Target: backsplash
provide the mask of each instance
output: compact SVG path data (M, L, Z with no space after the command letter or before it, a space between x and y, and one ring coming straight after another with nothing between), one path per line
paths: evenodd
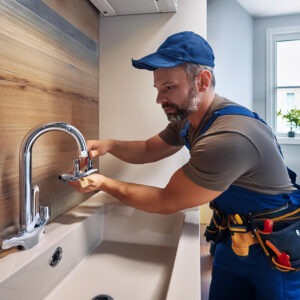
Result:
M0 132L1 149L0 172L1 176L0 187L1 192L0 201L0 231L9 226L18 223L19 213L19 150L22 140L29 130L39 125L54 122L67 122L78 128L86 139L97 139L99 135L99 72L98 68L99 26L99 13L88 0L74 0L70 1L52 0L1 0L0 5ZM40 188L40 204L51 206L52 219L91 196L77 193L74 189L58 180L58 174L69 172L72 167L72 162L77 153L77 146L73 138L62 132L50 132L38 138L33 148L32 162L33 184L38 184ZM98 168L96 160L93 165Z

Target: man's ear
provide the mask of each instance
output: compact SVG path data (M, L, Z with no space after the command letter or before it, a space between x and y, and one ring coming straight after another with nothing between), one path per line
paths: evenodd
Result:
M211 85L212 75L210 71L208 70L202 70L198 75L196 81L197 79L197 84L198 90L199 92L203 92L207 90L210 86Z

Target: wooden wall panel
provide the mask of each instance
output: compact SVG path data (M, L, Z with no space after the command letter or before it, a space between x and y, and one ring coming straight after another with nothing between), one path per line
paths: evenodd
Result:
M98 36L99 18L98 13L88 0L66 0L62 1L32 0L1 0L0 5L0 132L1 149L0 172L1 177L0 186L0 231L13 224L18 223L19 213L19 149L23 138L29 130L41 124L62 121L72 124L80 130L86 139L98 139L99 110L98 91L99 74L98 65ZM77 155L77 145L73 138L65 133L52 131L38 138L33 148L33 183L40 186L40 201L42 205L49 205L51 209L52 220L91 195L79 195L69 186L58 180L58 175L71 170L72 166L72 161ZM70 9L75 17L71 18Z
M71 23L82 31L91 38L97 42L99 37L98 31L98 27L94 26L98 23L99 13L96 7L94 10L90 9L86 9L86 2L81 0L75 0L71 1L67 0L41 0L46 4Z

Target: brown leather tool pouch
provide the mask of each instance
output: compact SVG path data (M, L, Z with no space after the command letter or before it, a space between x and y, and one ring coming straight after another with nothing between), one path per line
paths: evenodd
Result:
M257 239L253 235L251 232L243 233L234 232L231 236L232 242L232 248L236 255L241 256L248 256L249 252L249 247L254 244L258 243Z
M231 234L231 239L232 243L231 245L232 249L236 255L243 257L248 256L249 252L249 247L254 244L258 242L256 238L249 229L247 223L243 222L239 215L238 218L240 219L239 223L236 219L236 216L232 215L229 215L228 220L228 228Z

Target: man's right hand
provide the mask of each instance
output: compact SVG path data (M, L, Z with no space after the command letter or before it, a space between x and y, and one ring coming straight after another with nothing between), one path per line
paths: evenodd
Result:
M87 145L90 157L91 158L102 156L109 152L112 146L113 142L113 140L106 139L108 140L87 140Z

